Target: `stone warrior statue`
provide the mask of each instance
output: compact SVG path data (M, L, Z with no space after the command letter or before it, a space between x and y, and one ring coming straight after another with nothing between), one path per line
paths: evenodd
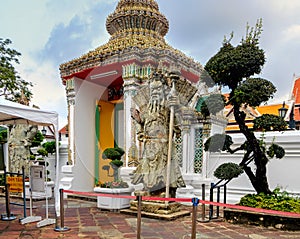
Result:
M131 110L131 115L135 122L138 140L142 142L143 148L142 158L134 174L132 181L133 184L143 183L144 187L143 190L147 191L152 195L162 196L166 190L167 174L168 149L169 145L170 110L170 98L172 98L172 102L174 102L174 95L171 96L171 82L159 71L153 73L148 85L139 90L138 94L133 99L140 110L134 109ZM176 189L179 187L185 187L185 184L181 174L179 166L176 160L172 159L170 164L169 183L170 196L175 198ZM174 126L173 132L180 133L180 130L178 126Z
M8 141L9 149L9 168L10 172L21 172L23 165L25 169L25 176L29 176L30 160L30 147L32 143L32 141L38 130L37 126L18 124L19 125L14 125L11 129L11 130Z

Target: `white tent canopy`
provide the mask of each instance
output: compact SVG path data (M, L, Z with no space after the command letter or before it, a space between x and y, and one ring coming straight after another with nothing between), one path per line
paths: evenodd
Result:
M0 125L17 124L26 124L48 126L53 126L55 134L56 146L56 169L55 192L55 205L56 211L58 215L60 214L59 209L59 197L58 193L59 193L58 189L59 185L59 149L58 126L58 113L51 111L47 111L34 108L16 103L0 98Z
M45 125L43 126L49 125L53 125L53 127L57 129L58 125L58 115L56 112L46 111L34 108L16 103L0 98L0 124L28 124Z

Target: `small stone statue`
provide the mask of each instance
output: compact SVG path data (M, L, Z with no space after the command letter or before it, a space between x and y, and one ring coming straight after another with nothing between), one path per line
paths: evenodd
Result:
M24 166L25 172L25 176L29 176L30 160L30 147L32 143L32 141L36 134L38 130L37 126L18 124L20 125L15 125L11 128L9 137L8 141L9 149L9 168L10 172L16 172L14 173L20 172L22 171L22 167Z

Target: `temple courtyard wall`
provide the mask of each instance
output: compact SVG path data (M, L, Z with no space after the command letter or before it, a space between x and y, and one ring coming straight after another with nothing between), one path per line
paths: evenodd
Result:
M87 124L81 131L76 133L76 152L75 160L73 165L66 165L68 158L68 144L62 143L60 149L60 188L69 189L81 191L92 191L94 186L95 159L94 152L94 138L95 132L89 132L95 128ZM267 166L267 174L271 191L278 187L285 191L300 196L299 170L300 168L300 131L294 130L282 132L268 132L264 134L265 141L268 145L274 141L285 149L286 154L283 159L271 159ZM210 153L204 152L202 172L197 174L193 173L181 172L188 187L177 190L177 197L202 197L202 184L206 184L206 199L209 199L209 190L211 183L216 183L220 181L213 176L214 170L220 165L227 162L233 162L239 164L243 156L243 150L234 154L224 153ZM241 197L248 193L255 193L255 192L245 172L241 176L230 181L227 186L227 203L237 203ZM121 176L124 181L130 182L130 175L135 168L133 167L121 167ZM234 141L233 148L237 147L244 142L244 136L238 132L230 135ZM80 117L84 118L93 115L94 107L84 109L86 113L76 114L76 117ZM257 133L258 138L262 137L262 133ZM141 189L141 185L137 185L136 190ZM86 119L86 122L91 122L91 119Z
M281 188L281 190L300 196L300 178L299 174L300 164L300 131L295 130L279 132L256 133L257 138L265 137L265 141L269 146L273 141L285 149L285 156L281 159L272 158L267 165L267 175L269 182L270 189L273 190L277 187ZM244 195L248 193L255 193L255 192L246 174L244 173L240 176L230 181L227 187L227 200L231 203L236 203ZM234 154L225 153L210 154L209 159L207 162L207 178L210 178L213 183L219 181L213 175L214 170L220 165L227 162L233 162L239 164L245 151L240 151ZM235 148L244 142L245 138L242 134L238 133L236 134L230 134L233 140L234 144L232 148ZM251 166L254 170L254 165Z

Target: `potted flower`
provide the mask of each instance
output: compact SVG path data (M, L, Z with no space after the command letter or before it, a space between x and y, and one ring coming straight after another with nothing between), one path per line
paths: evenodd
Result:
M118 147L108 148L104 150L102 154L102 158L111 160L110 164L114 171L112 176L114 177L113 181L100 182L100 181L95 184L94 191L104 194L125 195L131 195L135 188L129 186L126 182L120 180L119 175L119 168L123 165L123 161L121 159L124 154L125 153L123 149ZM117 210L130 207L130 199L126 198L111 197L97 196L97 207L102 209Z

